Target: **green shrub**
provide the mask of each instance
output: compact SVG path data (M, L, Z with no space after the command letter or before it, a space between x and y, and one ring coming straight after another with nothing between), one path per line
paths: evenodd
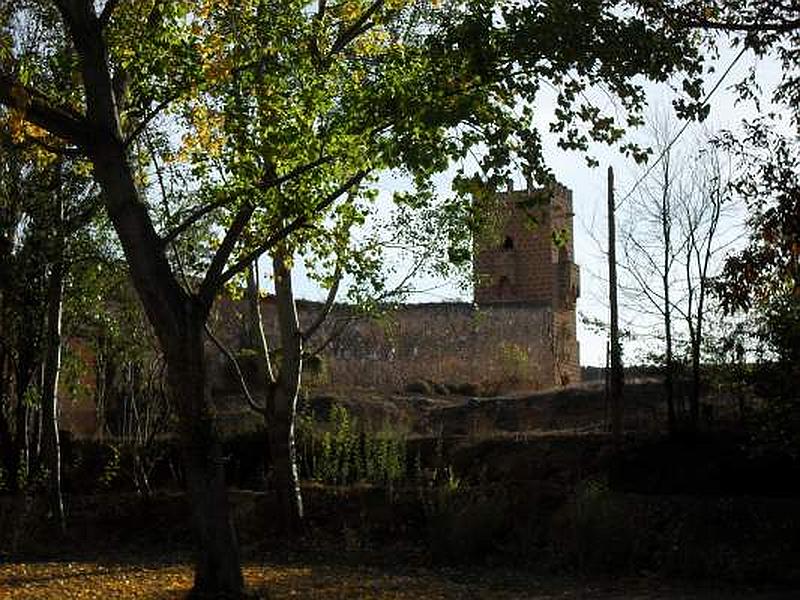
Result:
M569 500L552 515L549 537L551 541L554 559L558 562L587 573L608 574L633 573L643 569L655 572L660 571L665 560L680 544L682 521L680 511L673 512L664 498L624 494L611 489L605 477L591 477L579 482Z
M357 419L343 406L334 403L324 430L316 428L313 413L301 413L298 418L298 438L299 460L302 475L313 480L336 485L346 485L356 482L383 484L395 482L406 477L407 471L406 457L407 447L405 434L386 425L377 431L370 431L360 425Z
M604 479L590 478L581 482L576 489L574 503L576 524L576 548L579 564L595 570L616 572L630 567L634 554L636 534L633 528L631 517L621 496L612 492Z

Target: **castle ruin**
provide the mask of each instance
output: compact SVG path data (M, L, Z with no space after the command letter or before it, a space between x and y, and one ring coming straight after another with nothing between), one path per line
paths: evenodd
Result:
M352 309L342 304L333 310L325 326L316 334L318 341L326 339L341 320L350 319L349 325L331 340L322 357L322 372L313 380L323 387L367 387L399 390L418 380L451 385L473 384L489 390L552 388L578 382L580 375L575 303L579 293L579 269L573 261L572 222L572 192L558 183L546 194L529 190L504 192L500 199L499 236L492 236L492 242L476 242L474 265L475 278L474 303L456 302L404 304L382 319L352 319ZM275 347L278 328L274 299L267 297L262 311L271 347ZM313 321L322 304L298 300L298 312L301 324ZM521 207L535 194L546 199L538 207ZM563 232L563 243L557 246L553 240L552 231Z
M573 260L572 223L572 193L558 184L547 194L527 190L505 192L500 196L497 235L476 243L474 265L475 280L474 302L450 302L401 305L379 320L359 317L350 305L337 305L309 343L312 348L330 338L317 369L308 369L304 377L305 384L319 389L368 388L397 392L419 381L491 393L517 389L531 390L552 388L580 381L575 302L579 292L579 271ZM62 400L62 424L76 435L92 437L102 430L99 405L109 402L108 410L125 410L112 398L100 402L85 390L97 390L95 359L88 347L73 339L73 343L87 369L80 393L65 393ZM227 359L209 343L209 384L211 393L224 403L242 407L240 383ZM224 296L216 302L214 329L230 349L245 348L241 303ZM279 347L275 299L271 296L262 298L264 325L271 349ZM322 303L300 300L296 302L302 328L306 328L322 310ZM537 195L546 199L541 205L531 208L528 201ZM564 243L555 245L551 233L562 231ZM249 372L251 384L262 379Z

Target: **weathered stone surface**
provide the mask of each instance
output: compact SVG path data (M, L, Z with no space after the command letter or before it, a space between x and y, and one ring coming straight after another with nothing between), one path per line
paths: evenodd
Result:
M475 248L475 304L461 303L407 304L378 319L357 318L350 306L338 305L308 347L315 347L344 323L348 323L326 348L321 372L313 376L313 383L325 387L376 387L400 390L411 384L428 381L432 386L477 384L484 393L512 389L545 389L580 381L579 354L576 336L575 309L579 272L573 260L571 191L557 184L545 204L533 210L519 208L519 201L531 197L528 191L506 193L499 235ZM224 299L218 305L225 325L214 330L224 330L229 342L236 346L241 327L240 306ZM278 347L278 326L273 297L263 299L266 331L272 348ZM309 325L322 307L319 303L299 301L298 310L301 322ZM553 241L552 231L560 231L566 240L559 248ZM531 216L539 223L534 228Z

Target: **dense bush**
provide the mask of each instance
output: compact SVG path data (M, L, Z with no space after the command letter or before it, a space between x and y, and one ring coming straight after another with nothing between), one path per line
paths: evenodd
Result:
M330 484L345 485L356 482L363 482L387 484L401 480L408 476L406 434L385 424L378 431L371 431L360 425L358 420L346 408L334 404L324 428L317 428L313 413L303 413L298 419L298 454L302 477Z

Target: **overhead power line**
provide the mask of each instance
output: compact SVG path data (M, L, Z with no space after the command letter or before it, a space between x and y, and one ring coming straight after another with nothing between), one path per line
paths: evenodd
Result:
M684 133L691 121L687 120L673 138L662 151L657 158L648 168L642 176L636 181L632 187L619 202L616 206L617 210L630 198L641 183L649 176L652 171L660 162L680 137ZM744 54L747 48L744 46L722 74L714 86L709 92L701 103L701 107L709 103L710 99L719 88L729 73Z

